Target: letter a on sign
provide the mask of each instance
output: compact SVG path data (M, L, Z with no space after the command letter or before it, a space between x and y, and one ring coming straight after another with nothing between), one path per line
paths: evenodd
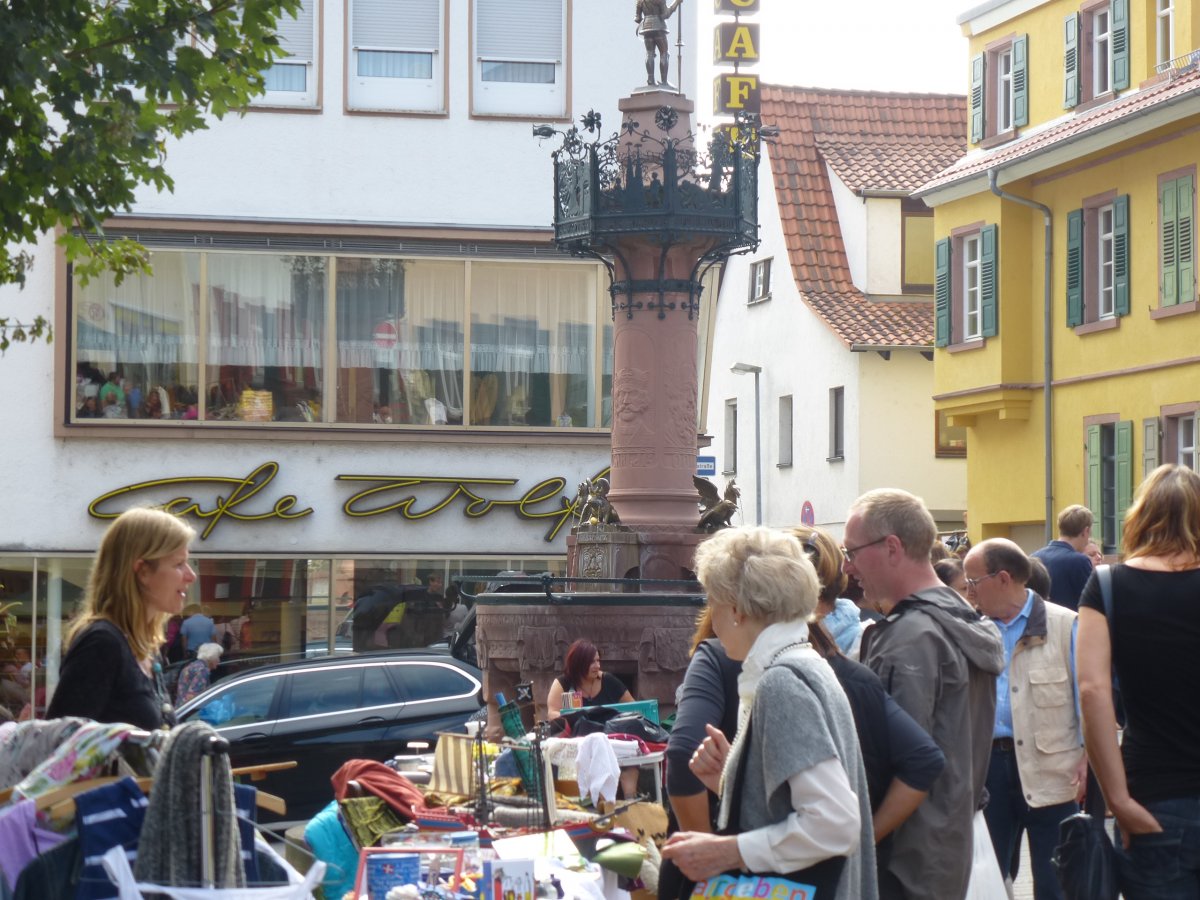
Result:
M758 41L759 31L758 24L737 22L733 23L720 23L714 33L715 40L714 51L714 63L755 63L759 61Z

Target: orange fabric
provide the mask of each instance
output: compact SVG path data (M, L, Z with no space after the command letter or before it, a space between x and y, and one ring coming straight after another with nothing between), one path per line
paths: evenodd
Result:
M407 778L379 761L357 759L347 761L330 777L336 799L340 801L346 798L349 782L356 781L364 791L380 798L397 813L409 821L413 820L419 811L424 810L424 796L416 785Z

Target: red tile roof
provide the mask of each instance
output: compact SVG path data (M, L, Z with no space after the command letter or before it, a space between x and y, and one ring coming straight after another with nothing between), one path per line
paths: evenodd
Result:
M933 340L933 314L930 302L876 301L869 299L853 285L838 221L828 170L832 169L849 188L859 193L912 191L966 150L966 99L961 96L856 91L764 85L761 110L763 124L778 126L780 133L769 149L774 184L793 276L804 302L849 346L928 346Z
M1166 80L1086 111L1072 115L991 150L973 152L939 173L920 188L922 194L984 174L992 167L1011 164L1076 140L1101 132L1108 127L1200 93L1200 70L1188 71L1172 80Z

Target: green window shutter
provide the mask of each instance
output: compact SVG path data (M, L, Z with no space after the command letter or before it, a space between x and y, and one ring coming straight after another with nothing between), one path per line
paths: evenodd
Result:
M1161 183L1159 203L1160 239L1160 305L1166 306L1174 305L1179 302L1178 257L1178 243L1177 180L1172 180Z
M1116 483L1115 487L1116 501L1116 537L1115 544L1120 551L1123 535L1123 519L1128 508L1131 504L1134 484L1133 475L1133 421L1122 421L1115 424L1116 452Z
M995 337L998 331L997 310L997 283L996 279L998 246L996 225L989 225L980 230L980 282L981 336L986 337Z
M950 280L951 240L947 238L937 242L935 246L935 345L939 347L947 346L950 342L951 330L951 299Z
M1160 422L1158 417L1151 417L1143 420L1143 479L1157 468L1159 464L1159 436Z
M1083 209L1068 212L1067 223L1066 286L1067 320L1068 327L1074 327L1083 324L1083 268L1082 264L1083 248Z
M1100 444L1100 425L1092 425L1086 427L1086 492L1085 503L1092 512L1095 521L1098 525L1102 520L1100 513L1102 509L1102 486Z
M1116 316L1124 316L1130 313L1129 245L1129 195L1120 195L1113 202L1114 312Z
M1115 91L1127 89L1130 84L1129 21L1129 0L1110 0L1110 29L1112 77L1112 86Z
M1194 177L1189 175L1176 180L1177 289L1177 298L1180 303L1190 302L1196 299L1194 257Z
M1078 13L1071 13L1064 18L1064 108L1072 108L1078 105L1080 101L1080 68L1079 51L1080 17Z
M1013 123L1014 127L1020 127L1028 124L1029 109L1028 90L1028 62L1027 35L1023 35L1014 39L1012 45L1012 57Z
M980 54L971 60L970 124L970 139L971 143L977 143L985 137L985 120L984 115L985 97L984 82L985 60L984 54Z

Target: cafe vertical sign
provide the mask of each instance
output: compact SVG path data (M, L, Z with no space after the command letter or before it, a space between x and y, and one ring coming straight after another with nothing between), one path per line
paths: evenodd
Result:
M759 61L759 23L742 18L759 12L760 0L714 0L716 13L719 17L733 15L733 21L718 20L714 30L714 64L718 66L732 66L732 71L720 71L714 79L714 114L718 116L737 116L744 113L758 114L760 110L760 83L758 73L752 69Z

